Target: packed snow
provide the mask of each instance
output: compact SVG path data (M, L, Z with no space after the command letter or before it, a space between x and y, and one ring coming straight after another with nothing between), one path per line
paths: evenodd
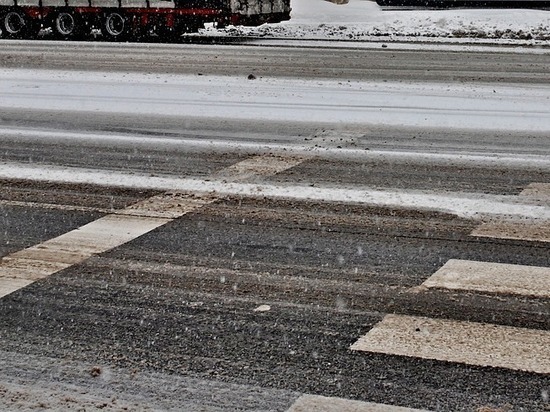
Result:
M16 69L0 69L0 94L3 107L38 110L46 107L51 110L203 117L212 117L249 120L298 121L327 122L350 125L376 124L415 127L439 127L464 129L548 132L550 128L550 87L524 85L419 83L325 80L305 80L278 78L259 78L251 81L245 77L126 73L114 73Z
M188 193L193 192L242 197L258 197L276 199L291 199L301 201L327 201L389 207L402 207L417 209L441 211L465 218L488 219L496 217L501 218L512 218L550 220L550 207L546 205L525 204L525 198L514 196L460 193L455 194L403 189L373 189L362 186L342 187L324 187L300 184L296 185L289 184L253 183L246 183L164 176L154 176L144 173L140 174L123 172L44 165L29 165L7 162L0 164L0 178L79 184L98 184L114 187L159 190Z
M427 10L383 10L372 0L351 0L346 4L337 4L322 0L292 0L291 20L277 24L268 24L257 27L229 27L223 30L208 29L205 33L216 35L242 35L273 38L296 39L362 41L370 40L431 41L486 42L509 44L550 45L550 11L543 10L471 9Z

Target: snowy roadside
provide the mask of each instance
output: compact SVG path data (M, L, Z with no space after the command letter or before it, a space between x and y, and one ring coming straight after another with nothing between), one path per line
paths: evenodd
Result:
M284 39L365 41L404 41L478 43L488 43L523 45L550 46L550 11L540 10L491 10L479 9L384 11L372 0L350 0L348 4L339 5L323 0L292 0L292 9L291 20L277 24L266 24L259 27L229 27L223 30L207 29L202 34L217 36L247 36Z

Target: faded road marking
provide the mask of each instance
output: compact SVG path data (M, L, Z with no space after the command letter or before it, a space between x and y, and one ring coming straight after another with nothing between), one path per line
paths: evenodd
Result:
M175 219L215 201L216 197L212 195L186 195L178 193L167 193L149 198L105 216L70 232L36 245L4 257L0 261L0 298L32 283L85 260L96 254L104 252L128 242L153 230ZM238 163L220 172L235 176L241 180L277 173L299 164L300 160L268 156L262 157L258 156L243 161L241 167Z
M0 289L2 293L1 297L13 292L26 285L83 261L96 253L101 253L130 241L170 221L169 219L136 217L128 216L108 215L97 220L65 234L37 245L14 253L2 259L0 267ZM22 283L14 282L14 279L20 279Z
M212 178L233 182L248 181L255 178L271 176L286 170L303 162L303 159L291 157L269 156L271 157L261 156L255 156L230 166L217 173L212 175Z
M442 267L422 284L421 287L484 292L550 298L550 268L508 264L451 259Z
M166 193L149 198L129 206L117 212L116 214L138 216L145 218L162 218L171 220L180 217L216 200L215 196L192 196L175 193Z
M472 236L507 239L545 242L550 242L550 222L547 219L543 220L524 221L516 220L504 220L487 222L479 226L471 232ZM531 183L517 197L526 199L544 206L550 205L550 183Z
M351 346L352 350L363 351L460 363L489 367L497 367L546 374L550 373L550 331L537 330L470 322L398 315L386 315L383 320Z
M328 397L313 395L302 395L286 412L422 412L421 410L408 408L404 407L381 404L351 400L340 398Z
M471 232L471 236L505 239L545 242L550 242L550 223L547 221L506 221L485 223L479 226Z
M550 201L550 183L531 183L519 194L522 196L527 196L536 199L544 201Z
M117 210L114 209L109 209L97 207L92 207L73 205L58 204L21 201L4 200L0 200L0 206L34 208L54 210L72 211L91 212L96 212L108 214L113 213Z

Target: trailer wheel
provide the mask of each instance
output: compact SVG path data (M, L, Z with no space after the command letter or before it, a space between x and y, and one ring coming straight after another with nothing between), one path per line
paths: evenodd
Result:
M127 40L131 32L131 23L127 16L119 12L112 12L105 15L102 33L108 39L114 41L120 41Z
M55 18L53 29L56 37L66 40L74 40L82 38L84 34L84 29L82 20L78 16L71 12L65 11L60 11Z
M15 39L32 38L36 37L41 27L39 22L35 21L27 16L21 10L13 10L5 14L2 18L2 25L1 29L4 37Z

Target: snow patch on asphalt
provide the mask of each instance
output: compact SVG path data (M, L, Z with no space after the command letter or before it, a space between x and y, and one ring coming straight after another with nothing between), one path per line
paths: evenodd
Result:
M195 179L191 178L182 179L178 178L124 173L117 171L107 171L39 165L25 165L14 163L0 164L0 178L78 184L92 184L116 187L150 189L191 193L205 193L217 196L241 196L259 198L286 199L301 201L320 201L427 210L454 214L459 217L479 219L504 218L550 220L550 207L532 204L527 197L515 196L489 195L477 193L446 193L412 190L383 190L357 186L347 188L335 187L323 187L299 185L234 183L223 181Z

